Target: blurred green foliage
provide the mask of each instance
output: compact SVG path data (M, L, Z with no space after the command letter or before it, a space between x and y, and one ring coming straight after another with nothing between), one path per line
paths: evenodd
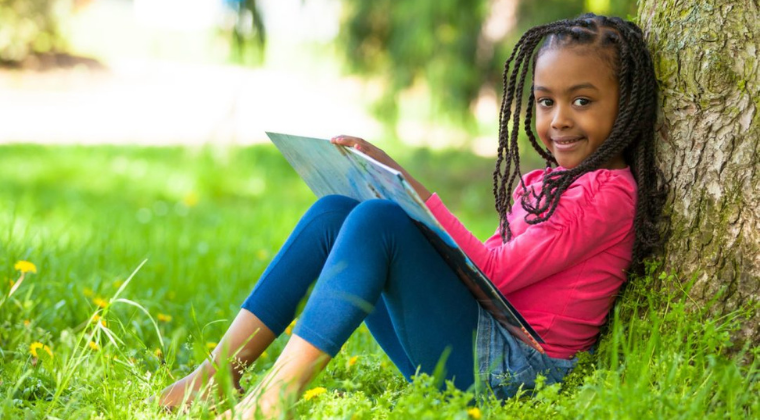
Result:
M62 46L64 41L60 34L58 24L63 14L71 8L71 2L67 0L0 0L0 62L16 62L21 61L32 53L42 53L58 49Z
M471 107L483 86L501 92L503 64L513 45L525 30L537 25L590 12L628 17L636 12L636 0L421 0L410 2L344 0L345 7L339 42L344 55L352 71L380 79L384 82L384 90L376 105L376 115L392 125L397 119L399 94L421 83L430 92L431 108L433 116L446 116L465 123L472 119ZM516 6L515 24L496 40L485 34L484 27L490 18L491 24L508 25L498 20Z
M417 79L423 79L431 89L438 111L466 114L471 101L477 94L481 83L480 76L487 64L477 58L477 49L481 25L488 11L487 4L481 1L454 0L399 2L384 0L370 2L346 0L345 19L341 29L341 40L350 64L355 71L384 78L388 84L377 106L378 114L391 122L396 118L398 93L412 86Z

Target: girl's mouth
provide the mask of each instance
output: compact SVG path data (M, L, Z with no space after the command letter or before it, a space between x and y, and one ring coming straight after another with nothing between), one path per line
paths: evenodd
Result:
M578 137L574 138L567 138L555 139L553 140L556 144L561 145L569 145L579 141L583 139L582 137Z
M574 150L581 141L585 139L585 137L565 137L563 138L556 138L552 139L554 144L554 148L556 151L567 152Z

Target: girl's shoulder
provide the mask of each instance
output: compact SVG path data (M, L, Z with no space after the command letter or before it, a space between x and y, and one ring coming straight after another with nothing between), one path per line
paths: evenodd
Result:
M562 224L569 219L575 219L583 214L594 213L615 219L628 219L634 217L637 197L637 185L629 167L624 169L601 169L584 174L580 177L563 192L556 212L550 221ZM544 176L552 172L564 170L560 167L533 171L527 174L523 178L525 185L529 191L532 186L535 191L540 191ZM519 199L522 187L518 186L515 192L515 200Z
M586 195L590 194L593 195L597 194L600 190L604 192L615 190L627 193L635 199L637 189L637 185L629 166L623 169L600 169L586 173L579 177L565 192L573 190L577 193L582 191ZM541 189L544 177L549 173L566 170L561 167L553 168L539 169L529 172L523 176L523 182L528 189L532 187L537 191ZM516 196L522 193L522 187L518 186L515 191Z

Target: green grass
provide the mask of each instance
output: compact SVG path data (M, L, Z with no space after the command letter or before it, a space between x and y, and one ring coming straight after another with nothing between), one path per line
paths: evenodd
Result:
M207 356L208 344L217 341L249 291L300 216L315 199L275 149L269 146L226 149L204 148L47 147L18 145L0 148L0 299L0 418L212 418L208 405L196 404L189 414L163 414L141 401L191 370ZM730 343L730 334L747 317L744 311L711 318L709 308L689 309L683 290L653 293L660 285L679 286L675 278L654 273L634 283L617 309L615 319L596 356L582 355L583 362L562 385L542 387L535 396L524 395L501 404L490 399L477 399L482 418L758 418L760 408L757 364L738 360L756 360L758 348ZM422 377L407 385L362 326L313 385L325 387L327 392L312 400L299 402L296 409L302 418L378 419L467 418L473 394L452 389L437 391L434 378ZM447 204L482 240L493 233L496 224L491 195L492 161L462 153L419 150L394 156L424 183L439 192ZM254 384L268 368L288 337L283 337L244 375L244 384ZM23 283L10 298L4 298L19 275L13 264L21 259L35 263L38 273L26 275ZM53 358L37 348L38 359L29 354L34 341L51 347ZM106 329L91 319L97 311L106 321ZM97 298L111 302L105 309L97 307ZM89 341L98 343L98 351L89 347Z

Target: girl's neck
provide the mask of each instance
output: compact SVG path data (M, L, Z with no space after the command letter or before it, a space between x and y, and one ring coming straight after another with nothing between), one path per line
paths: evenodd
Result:
M611 159L603 165L602 164L601 168L606 169L624 169L628 166L625 161L622 155L622 154L619 155Z
M621 153L606 162L599 167L601 169L624 169L628 167L628 165L623 158L623 154Z

